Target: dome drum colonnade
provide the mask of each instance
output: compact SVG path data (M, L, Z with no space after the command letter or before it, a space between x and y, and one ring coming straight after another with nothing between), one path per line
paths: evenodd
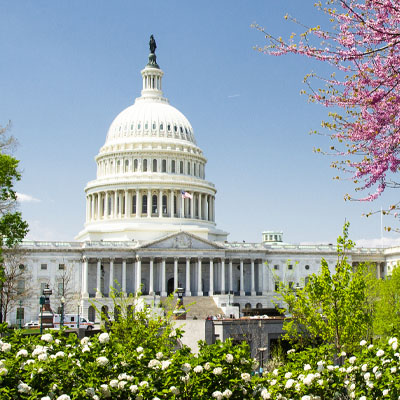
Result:
M83 257L82 298L95 297L100 298L109 296L113 288L118 288L125 294L141 292L146 295L158 295L165 296L180 287L185 287L185 296L198 296L230 293L241 296L252 295L250 296L265 295L270 291L271 281L263 259L242 257L226 258L218 256L193 257L138 255L134 257L106 258ZM249 280L245 281L245 275L249 275Z
M215 222L215 199L212 195L195 192L189 193L193 198L182 198L181 192L173 189L149 189L145 190L141 189L124 189L120 190L110 190L89 194L87 196L87 209L86 221L98 221L108 219L135 218L187 218Z

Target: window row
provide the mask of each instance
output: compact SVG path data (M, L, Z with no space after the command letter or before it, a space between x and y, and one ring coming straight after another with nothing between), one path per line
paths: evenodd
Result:
M168 136L172 137L173 134L175 138L191 141L194 142L194 136L192 131L190 128L168 122L164 123L164 122L159 123L146 121L144 124L141 122L133 123L129 125L125 125L124 130L121 125L118 128L119 135L122 131L126 131L130 128L131 133L132 131L148 133L152 132L154 135L158 132L163 133L165 132Z
M190 175L204 179L205 178L204 169L204 165L199 163L189 161L160 159L148 159L128 159L120 160L100 161L98 164L99 171L101 175L105 175L115 173L146 172L157 172Z

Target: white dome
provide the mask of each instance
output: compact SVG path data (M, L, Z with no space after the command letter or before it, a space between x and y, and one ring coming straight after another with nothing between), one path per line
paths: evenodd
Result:
M113 121L108 131L105 145L109 145L121 143L126 143L132 141L136 142L148 138L156 138L175 139L187 141L196 144L192 127L188 120L181 112L171 105L164 99L160 100L152 98L137 98L135 103L121 112Z
M143 241L154 240L165 235L183 230L190 232L210 240L225 241L228 234L216 228L215 219L215 185L205 180L205 166L207 161L195 140L192 127L186 117L169 103L162 93L162 82L163 72L155 62L155 54L150 54L149 63L141 72L143 80L143 88L135 103L121 112L110 125L105 142L96 158L97 168L97 176L95 180L88 183L85 189L87 202L85 227L76 238L80 240L134 240Z

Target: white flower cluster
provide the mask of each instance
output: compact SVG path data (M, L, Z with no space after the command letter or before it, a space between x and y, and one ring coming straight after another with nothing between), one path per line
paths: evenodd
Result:
M101 333L98 337L98 339L101 344L105 344L109 342L110 341L110 337L108 333L106 332Z

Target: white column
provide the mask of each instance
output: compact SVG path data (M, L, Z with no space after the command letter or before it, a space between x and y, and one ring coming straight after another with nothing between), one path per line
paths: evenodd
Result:
M151 209L152 205L151 192L149 189L147 192L147 217L151 217Z
M254 259L251 259L251 295L254 296L256 295L255 286L255 282Z
M200 192L198 195L198 219L201 220L202 218L201 200L202 195Z
M178 192L177 197L177 208L178 218L182 218L183 216L183 208L182 210L183 204L182 206L183 201L182 196L180 192Z
M150 258L149 279L149 294L152 295L154 294L154 259L152 258Z
M101 193L98 193L97 196L97 220L100 220L101 216Z
M174 216L174 192L172 189L170 192L170 217L173 218Z
M129 198L130 200L130 196L128 196L128 190L125 190L124 193L125 204L124 217L127 218L130 216L131 212L130 213L131 209L129 206L130 204Z
M214 291L214 272L213 263L213 259L210 258L209 270L210 276L210 281L209 296L212 296Z
M159 218L162 218L163 214L163 210L162 209L163 205L162 202L163 192L161 189L159 192L158 204L159 208L158 212L159 210Z
M221 260L221 294L225 294L225 260L223 257Z
M114 283L114 259L112 258L110 258L110 266L109 283L109 297L110 297Z
M167 296L166 285L166 259L164 258L162 258L161 271L161 296Z
M87 298L89 297L88 288L88 259L87 257L83 257L83 286L82 297Z
M243 259L240 259L240 296L245 296L244 285L244 268Z
M136 259L136 293L140 293L141 291L141 257L137 256Z
M268 291L268 269L266 264L265 266L265 260L261 260L262 276L262 293L263 295L267 295Z
M140 218L139 217L141 214L141 209L140 194L139 190L136 190L136 218Z
M203 296L202 285L202 260L200 257L198 260L198 279L197 296Z
M229 261L229 292L233 294L233 261L231 258Z
M109 215L109 209L108 207L109 199L108 195L109 197L108 191L106 191L105 196L105 203L104 214L104 218L107 219Z
M174 260L174 289L175 293L174 296L177 296L176 289L177 291L178 285L178 258L175 257Z
M98 259L97 262L97 267L96 284L96 296L97 298L101 298L102 297L101 288L101 259Z
M190 279L190 257L186 258L186 284L185 295L187 296L191 296Z
M190 216L192 220L194 217L194 207L195 199L194 192L190 193L192 194L192 199L188 199L191 201L189 201L190 205Z
M117 205L118 199L117 201L118 197L118 194L116 190L114 193L114 198L113 211L114 209L113 214L113 218L117 219L117 214L118 210Z
M122 262L122 291L125 295L126 293L126 259L123 259Z

